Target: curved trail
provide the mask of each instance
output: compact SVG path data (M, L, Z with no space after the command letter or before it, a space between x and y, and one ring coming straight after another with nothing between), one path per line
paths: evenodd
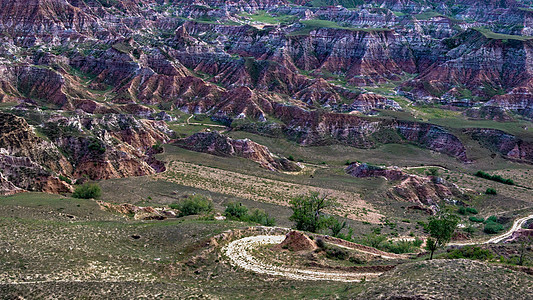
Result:
M279 244L285 239L285 235L259 235L240 239L232 242L225 247L223 251L229 258L233 264L247 270L262 274L277 276L281 276L297 280L328 280L346 282L359 282L365 277L375 277L383 273L382 272L368 273L363 273L336 271L331 270L323 271L308 269L303 269L281 266L276 266L268 263L253 256L250 252L258 246L272 244Z
M459 246L463 246L481 244L487 244L498 243L512 236L513 233L519 230L522 226L524 224L530 219L533 219L533 214L528 216L517 219L513 222L513 226L506 232L500 235L494 237L486 241L475 241L464 243L450 243L447 245Z
M226 246L222 250L229 258L232 264L247 270L262 274L284 277L297 280L325 280L347 282L358 282L367 277L377 277L384 272L348 272L329 270L325 271L310 269L304 269L274 265L265 260L255 257L251 252L259 246L274 244L279 244L285 239L285 235L259 235L247 237L233 241ZM510 237L515 231L519 230L526 221L533 218L532 214L515 220L511 229L502 234L485 241L475 241L464 243L451 243L447 245L461 246L483 244L498 243ZM344 248L350 248L345 246L337 245ZM361 251L370 254L375 254L369 252Z

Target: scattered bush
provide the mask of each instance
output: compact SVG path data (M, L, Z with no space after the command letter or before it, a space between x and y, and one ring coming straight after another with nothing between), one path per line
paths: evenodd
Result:
M494 215L489 217L486 219L486 222L498 222L498 218Z
M252 211L249 215L248 211L249 211L247 207L241 203L228 203L225 210L224 215L231 219L238 220L246 222L252 222L260 224L266 226L275 226L275 218L269 216L264 210L256 209L252 210Z
M87 199L96 199L100 197L101 195L101 189L98 184L85 183L85 184L76 187L75 191L72 195L72 197L76 198Z
M58 178L63 181L69 184L72 184L72 182L68 177L61 175L59 175Z
M254 209L250 215L248 215L248 219L250 222L254 222L265 226L274 226L276 222L275 218L271 217L263 210L258 209Z
M328 248L324 251L326 251L326 257L330 258L331 259L345 260L349 255L348 251L338 248Z
M206 197L202 195L193 195L188 197L183 201L179 203L175 204L171 204L168 206L174 209L178 209L180 212L179 217L191 215L207 214L213 210L213 204L211 200Z
M365 264L366 262L366 260L362 259L364 258L354 256L350 256L349 259L349 261L355 264Z
M467 213L467 211L465 207L464 206L460 206L462 207L459 207L458 211L456 212L462 215L466 215Z
M497 195L497 191L493 188L487 188L485 192L485 194L490 195Z
M383 243L381 247L378 249L385 251L395 253L397 254L408 253L416 252L422 244L424 242L418 238L413 241L404 240L394 241L396 242L388 241L387 243Z
M326 249L326 245L323 239L319 238L315 241L315 242L318 248L319 247L321 249Z
M478 213L477 209L470 207L468 207L460 206L457 212L458 213L462 215L471 214L478 214Z
M225 216L231 219L240 220L242 220L247 216L248 212L248 208L244 205L241 203L234 203L232 202L227 204L224 214Z
M476 209L472 207L467 207L466 209L468 213L473 214L478 214L478 213L477 209Z
M514 181L512 179L508 179L504 178L499 175L492 175L482 171L477 171L474 175L478 177L494 181L510 185L515 185Z
M491 260L494 256L491 251L487 249L483 249L478 246L466 246L461 248L450 251L446 256L447 258L456 259L465 259L486 260Z
M486 221L482 218L476 217L474 216L473 216L469 217L469 219L470 221L480 223Z
M503 231L503 225L500 224L495 222L489 221L488 223L487 221L483 230L485 233L490 234L494 234L500 232L502 229Z

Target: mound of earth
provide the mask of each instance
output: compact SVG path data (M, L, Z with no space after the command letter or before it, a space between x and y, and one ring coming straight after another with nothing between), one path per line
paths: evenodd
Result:
M353 294L348 298L359 299L483 299L527 299L533 292L533 276L481 262L468 260L440 260L423 261L399 265L394 269L365 284L361 293Z
M222 156L234 156L246 158L258 163L264 168L274 171L282 171L295 172L301 169L297 164L285 158L274 156L267 147L256 143L248 139L234 139L224 136L217 132L199 132L187 138L178 140L175 144L181 147L192 151L208 153L213 155Z
M317 247L314 241L304 234L300 232L296 231L290 231L286 236L285 240L276 246L283 249L287 249L291 251L308 251L315 250Z

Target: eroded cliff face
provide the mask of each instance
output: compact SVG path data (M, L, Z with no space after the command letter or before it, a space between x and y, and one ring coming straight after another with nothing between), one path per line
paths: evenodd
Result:
M301 167L297 164L283 157L277 156L271 153L269 149L248 139L233 139L224 136L217 132L204 132L197 133L185 139L178 140L175 144L181 147L194 151L207 153L220 156L233 156L246 158L258 163L264 168L273 171L280 171L295 172L300 171Z
M123 115L106 115L100 119L89 116L81 116L68 117L58 114L39 114L45 121L39 125L39 131L46 139L37 136L32 128L23 118L10 114L1 113L0 140L0 168L2 176L2 183L6 190L42 191L52 193L63 193L71 191L71 185L58 177L67 178L73 181L80 178L88 178L94 180L153 174L164 170L164 165L153 157L153 145L168 142L172 133L163 121L138 120L131 116ZM17 112L24 114L22 110Z
M109 1L61 0L0 1L0 102L18 103L13 113L26 119L33 127L13 115L3 113L0 146L5 149L4 160L12 162L13 168L5 170L1 183L6 190L13 186L28 190L61 191L56 177L103 179L150 174L164 170L164 165L155 159L153 145L168 142L172 134L165 123L177 120L173 110L194 114L203 114L233 128L279 137L287 137L303 145L341 144L363 148L374 147L383 143L410 143L469 162L463 143L446 128L426 123L374 116L383 110L400 111L412 104L431 103L472 107L464 115L501 121L511 120L518 114L526 118L533 118L532 50L533 14L527 7L531 2L458 0L449 2L376 0L352 7L335 6L339 1L326 1L332 6L314 7L315 2L278 0L232 1L209 0L195 1L121 0ZM531 163L529 145L517 138L493 139L493 133L470 132L470 136L507 158ZM249 142L220 142L231 146L236 154L263 153L257 157L250 157L269 169L291 168L267 158L269 152ZM16 181L13 174L21 174L27 169L44 178L33 186L23 179Z
M440 209L439 204L443 201L451 203L463 197L463 193L456 185L449 182L438 176L422 176L409 174L396 167L371 166L365 163L352 163L345 169L346 173L357 178L380 177L384 178L392 182L394 186L387 191L387 196L392 199L409 202L413 204L407 208L421 210L433 214L437 213Z
M410 175L388 191L388 195L392 198L397 200L410 202L415 204L412 209L422 209L431 213L434 214L439 211L439 204L442 201L451 202L461 196L462 194L456 186L447 182L441 178L431 176L427 177L423 177L415 175Z
M472 137L472 138L493 151L500 154L502 157L521 162L533 163L533 143L521 139L517 137L499 130L493 129L489 129L471 128L464 131Z

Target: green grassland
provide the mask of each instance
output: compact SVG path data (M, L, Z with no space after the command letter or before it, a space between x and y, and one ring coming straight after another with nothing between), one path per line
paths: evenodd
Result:
M377 32L392 31L387 28L363 28L345 27L341 26L335 22L326 20L303 20L299 22L305 26L298 30L289 33L287 36L294 36L309 35L311 31L321 28L331 28L335 29L355 31L370 32Z
M525 41L532 40L533 36L522 36L505 34L497 33L491 31L491 30L484 28L475 28L478 32L482 33L486 38L500 40L512 40Z

